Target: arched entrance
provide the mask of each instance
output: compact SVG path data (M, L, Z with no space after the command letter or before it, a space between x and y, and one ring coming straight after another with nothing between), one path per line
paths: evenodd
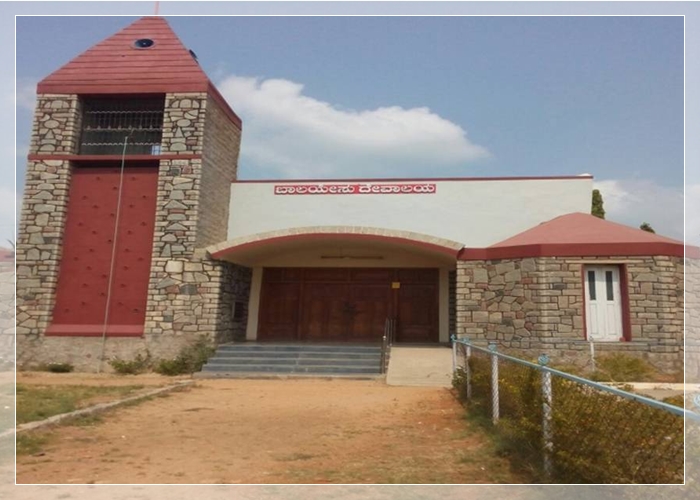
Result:
M386 318L396 319L396 341L407 343L432 343L449 340L449 273L454 267L461 244L425 235L372 228L334 227L330 228L293 228L288 230L255 235L219 244L208 249L211 257L254 268L248 312L247 339L264 341L353 342L376 342L382 339Z

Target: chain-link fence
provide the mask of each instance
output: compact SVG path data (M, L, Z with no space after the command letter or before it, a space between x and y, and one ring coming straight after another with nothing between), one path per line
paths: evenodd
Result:
M548 359L543 355L534 363L497 352L495 344L490 344L488 348L477 346L464 339L453 339L453 356L455 368L454 387L470 415L485 422L494 430L500 449L542 481L564 483L605 484L609 483L676 484L684 483L684 417L700 420L700 415L681 408L546 367Z

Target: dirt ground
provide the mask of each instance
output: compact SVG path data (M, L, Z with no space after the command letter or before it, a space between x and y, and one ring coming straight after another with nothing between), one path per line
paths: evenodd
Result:
M464 420L464 411L445 388L388 387L381 381L299 379L285 380L235 380L200 380L194 388L106 413L99 424L87 427L61 426L52 431L53 435L40 456L19 456L17 462L17 483L235 483L258 484L322 483L516 483L528 481L510 472L507 461L495 456L490 442L477 427ZM132 377L130 384L141 383L147 377ZM106 377L97 383L111 383L120 378ZM94 377L83 377L85 383L94 382ZM74 375L72 383L82 379Z

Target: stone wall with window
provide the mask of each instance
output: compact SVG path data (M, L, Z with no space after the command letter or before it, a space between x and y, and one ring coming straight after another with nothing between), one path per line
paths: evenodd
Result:
M683 360L683 262L681 258L662 256L643 257L550 257L458 262L456 287L457 333L479 342L496 341L502 348L525 351L531 357L543 351L560 360L582 363L587 361L589 345L586 339L584 285L582 271L585 264L616 265L626 272L630 338L626 341L596 342L596 350L622 352L640 356L662 369L668 371L680 370Z

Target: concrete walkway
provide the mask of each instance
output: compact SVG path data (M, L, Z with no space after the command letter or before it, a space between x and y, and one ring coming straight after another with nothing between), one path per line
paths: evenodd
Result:
M420 386L451 387L452 373L452 356L450 348L442 346L399 347L393 346L391 350L390 360L386 380L387 385L400 386Z

